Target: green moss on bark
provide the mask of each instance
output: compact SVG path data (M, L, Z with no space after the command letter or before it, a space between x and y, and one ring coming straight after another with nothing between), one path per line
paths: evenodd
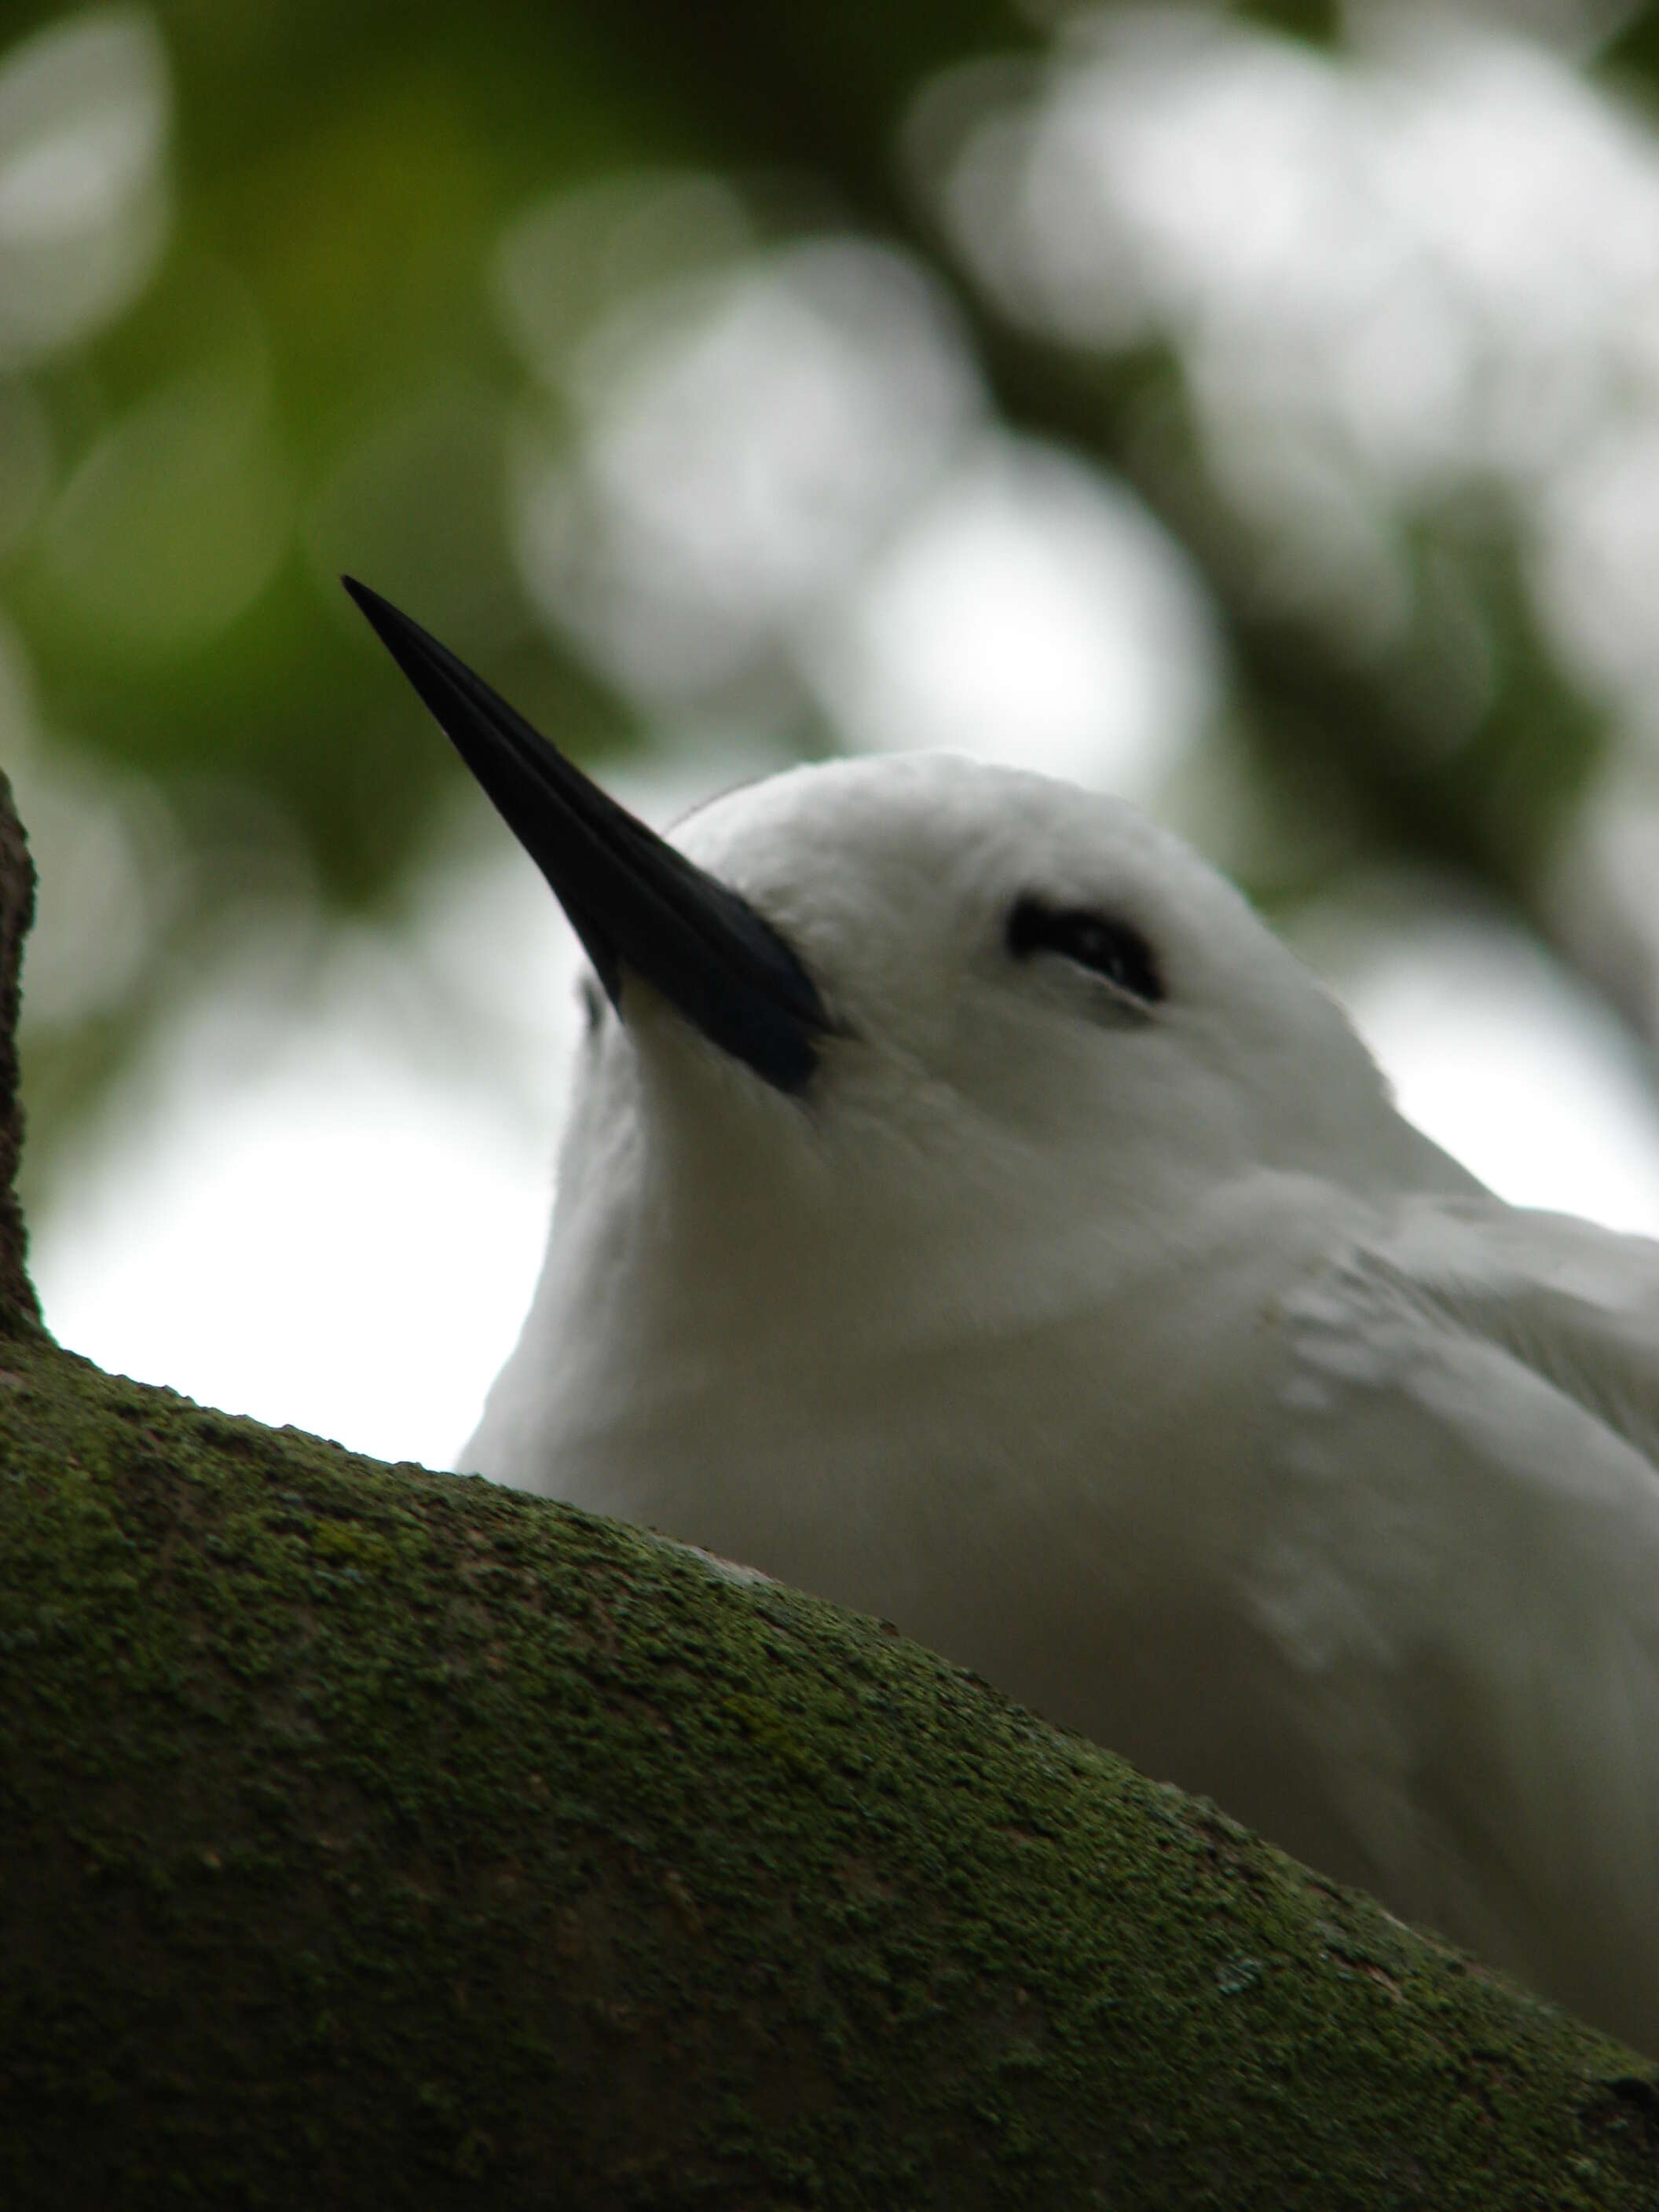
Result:
M0 1361L0 1830L7 1880L0 1945L0 2200L9 2204L765 2206L1650 2206L1659 2201L1659 2088L1630 2054L1298 1868L1222 1817L1039 1721L878 1626L612 1524L479 1483L378 1465L102 1375L38 1340L19 1340Z

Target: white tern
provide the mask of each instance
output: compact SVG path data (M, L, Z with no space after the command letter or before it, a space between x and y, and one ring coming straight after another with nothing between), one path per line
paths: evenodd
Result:
M1035 775L928 755L807 766L726 795L660 839L608 799L453 656L373 592L349 587L565 907L592 962L589 1028L562 1148L547 1259L525 1327L460 1465L657 1528L887 1620L1044 1713L1218 1803L1320 1870L1360 1886L1650 2052L1659 2052L1659 1245L1500 1202L1404 1119L1341 1009L1218 873L1125 805Z

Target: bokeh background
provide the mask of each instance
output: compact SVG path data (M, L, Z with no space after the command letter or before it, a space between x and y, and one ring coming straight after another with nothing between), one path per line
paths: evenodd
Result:
M1237 876L1348 1000L1413 1114L1508 1196L1659 1231L1659 9L1598 0L1504 7L1077 8L975 0L605 0L605 5L169 0L92 12L0 6L0 742L42 876L23 1035L34 1269L54 1330L107 1365L390 1456L450 1459L517 1328L541 1250L573 1010L574 951L554 906L336 585L347 568L409 608L649 817L805 755L936 745L1036 766L1129 794Z

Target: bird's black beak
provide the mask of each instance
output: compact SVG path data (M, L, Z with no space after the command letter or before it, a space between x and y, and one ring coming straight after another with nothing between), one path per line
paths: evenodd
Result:
M625 976L630 970L650 984L705 1036L785 1093L800 1092L814 1073L819 1038L832 1027L813 979L786 941L738 894L698 867L604 793L472 672L419 626L362 584L344 577L345 586L517 838L541 869L583 943L611 1002L620 1012Z

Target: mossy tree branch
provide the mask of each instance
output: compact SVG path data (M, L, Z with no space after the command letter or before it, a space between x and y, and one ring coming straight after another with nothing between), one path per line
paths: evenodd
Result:
M1039 1721L877 1624L622 1527L481 1483L386 1467L103 1375L49 1343L22 1301L0 1361L0 2203L41 2206L893 2206L1651 2207L1659 2198L1659 2086L1630 2054L1290 1862L1215 1813ZM0 836L0 873L17 868L21 841Z

